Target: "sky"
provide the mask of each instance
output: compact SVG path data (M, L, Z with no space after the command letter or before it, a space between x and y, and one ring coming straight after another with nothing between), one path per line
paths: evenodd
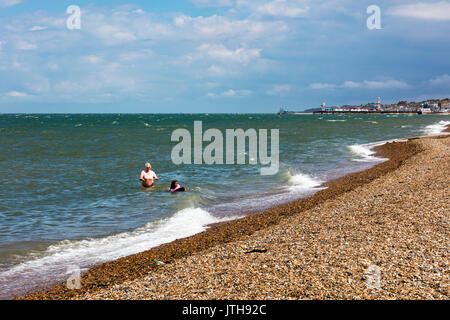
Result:
M421 101L426 99L450 97L450 1L367 0L239 0L97 1L0 0L0 113L201 113L276 113L281 106L294 111L318 107L325 101L327 105L358 104L375 101L380 96L383 103L392 103L400 100ZM368 28L367 20L372 21L373 11L367 11L372 4L380 8L380 28ZM68 7L75 5L81 9L78 29L72 11L67 12Z

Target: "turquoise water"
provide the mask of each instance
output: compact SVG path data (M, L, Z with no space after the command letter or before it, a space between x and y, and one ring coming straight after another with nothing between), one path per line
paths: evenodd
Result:
M309 195L318 190L321 183L353 171L361 170L381 161L371 155L371 143L403 137L437 133L449 122L448 116L390 115L308 115L288 116L253 114L232 115L204 114L187 115L153 114L9 114L0 117L0 298L7 298L21 293L25 290L65 279L68 266L75 265L84 269L92 265L142 251L167 242L203 231L209 223L233 219L253 211ZM177 144L170 139L174 129L185 128L192 132L194 121L202 121L204 130L215 127L225 133L225 129L280 129L280 170L275 176L260 176L260 165L174 165L171 160L171 150ZM141 188L138 179L140 172L148 160L160 179L155 187L149 190ZM167 190L173 178L189 189L186 193L172 194Z

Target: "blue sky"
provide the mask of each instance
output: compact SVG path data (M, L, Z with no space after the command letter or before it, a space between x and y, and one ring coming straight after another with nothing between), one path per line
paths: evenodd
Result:
M374 102L379 95L386 104L402 100L416 101L431 98L450 97L450 1L373 0L369 1L333 0L245 0L107 1L84 1L0 0L0 113L39 112L188 112L275 112L283 105L295 111L318 106L324 101L329 105ZM67 9L71 4L81 7L81 30L70 30L66 27ZM366 11L371 4L381 8L381 30L369 30L365 22L369 16Z

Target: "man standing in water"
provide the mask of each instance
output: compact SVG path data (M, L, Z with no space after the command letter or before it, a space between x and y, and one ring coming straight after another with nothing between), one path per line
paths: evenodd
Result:
M150 163L146 163L145 166L145 170L142 171L140 176L139 180L142 181L142 186L147 188L153 186L154 182L153 180L159 180L154 171L151 170L151 165Z

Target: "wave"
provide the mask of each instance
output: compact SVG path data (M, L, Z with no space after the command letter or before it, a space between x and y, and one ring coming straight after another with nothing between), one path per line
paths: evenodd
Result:
M237 199L222 199L221 203L215 204L208 207L208 212L209 211L216 215L225 216L239 212L244 216L250 213L262 210L312 195L318 191L325 189L327 188L321 186L325 182L318 178L302 173L291 174L290 170L285 169L281 171L278 177L279 185L273 187L269 190L246 195Z
M362 162L377 162L387 160L387 159L379 157L374 156L376 152L373 149L378 146L382 145L389 142L403 142L408 140L406 139L395 139L365 144L357 144L348 146L347 149L358 157L351 160L353 161ZM434 135L442 133L450 123L450 121L441 120L437 123L429 125L421 130L427 135ZM401 128L411 127L411 125L402 125Z
M381 141L383 142L379 142L364 144L358 144L347 146L347 149L352 153L358 157L359 158L353 158L352 161L361 162L378 162L387 160L387 159L379 157L374 156L376 153L373 149L378 146L380 146L391 141Z
M422 131L427 135L434 135L442 133L450 123L450 121L449 121L442 120L437 123L430 125L426 126Z
M67 269L72 266L77 266L82 269L101 263L148 250L162 244L182 238L188 237L206 230L209 224L236 219L237 216L217 217L200 208L187 208L177 212L171 217L148 223L142 227L130 232L122 233L101 238L93 238L82 240L64 240L50 246L43 252L28 256L28 260L0 273L0 298L11 298L11 293L22 294L31 289L38 288L65 280Z
M320 190L325 189L324 187L320 187L324 182L319 179L306 174L301 173L297 173L297 174L290 176L288 190L292 192L313 193Z

